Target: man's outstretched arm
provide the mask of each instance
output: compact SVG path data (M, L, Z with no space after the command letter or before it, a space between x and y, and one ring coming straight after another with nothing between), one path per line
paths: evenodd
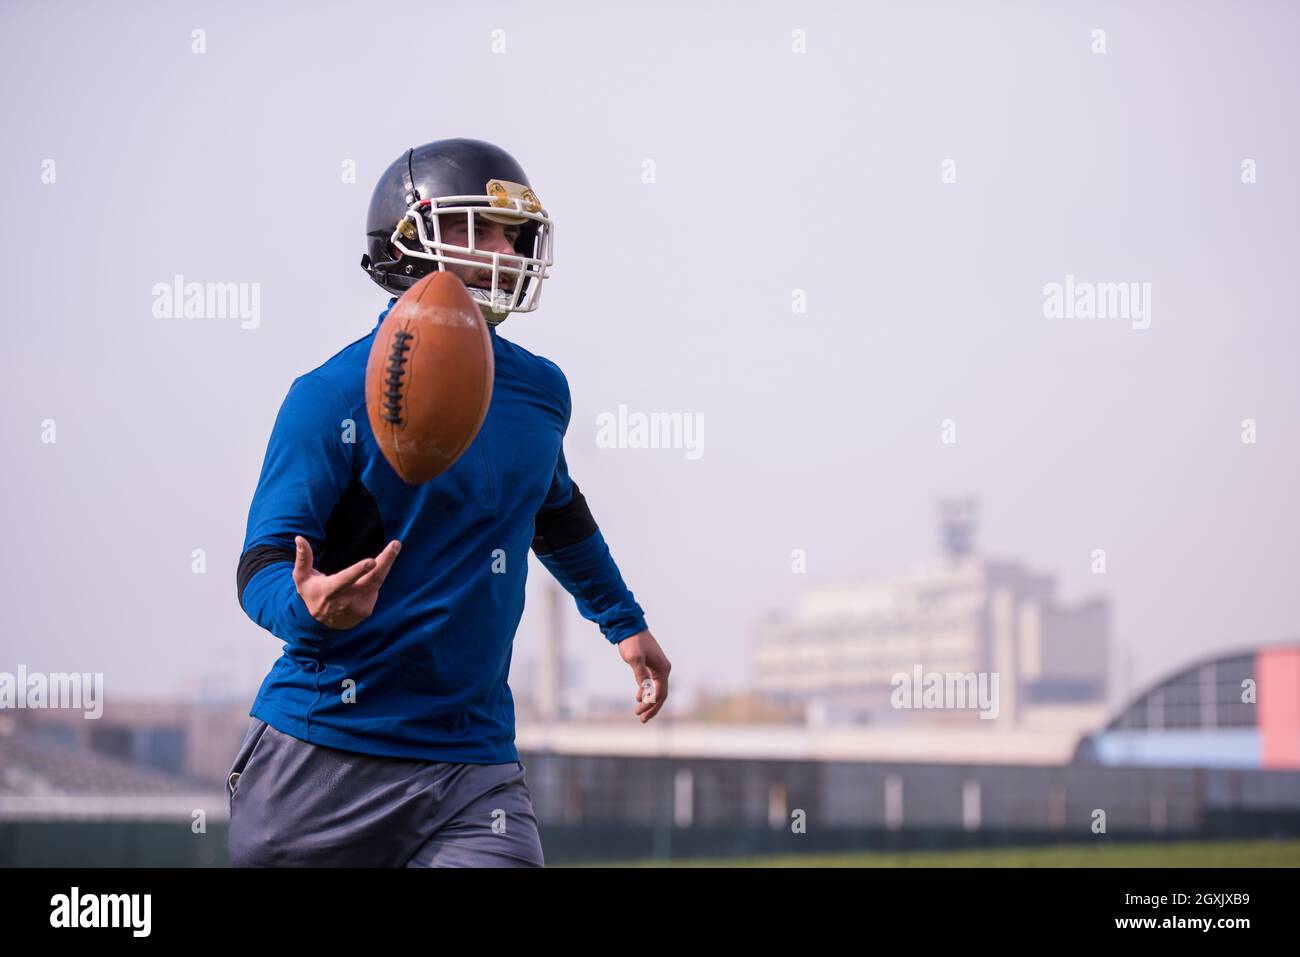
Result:
M647 627L643 611L627 587L582 492L570 477L561 447L549 494L536 517L532 549L544 566L574 598L583 617L597 624L608 641L617 645L622 658L632 668L637 685L636 712L643 724L656 715L667 698L670 664Z
M286 642L315 644L338 629L349 627L368 616L400 545L392 541L377 557L364 559L330 576L313 569L313 552L324 544L326 522L352 478L352 444L344 440L350 411L341 394L326 380L310 374L295 379L283 402L274 425L249 514L245 540L237 571L237 593L242 608L252 620Z

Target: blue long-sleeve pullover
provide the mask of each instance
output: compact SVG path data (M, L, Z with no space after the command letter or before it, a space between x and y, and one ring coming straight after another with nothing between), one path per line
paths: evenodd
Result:
M240 604L249 617L286 643L249 712L282 732L313 743L363 753L473 764L516 762L513 700L507 684L514 636L523 611L529 547L612 644L646 629L643 612L626 586L578 487L568 474L562 444L573 410L567 380L558 366L503 338L490 326L496 373L489 411L474 442L449 470L421 486L408 486L384 460L370 428L364 400L365 369L374 336L394 303L392 299L372 331L293 382L277 415L250 510L237 579ZM330 574L377 553L394 537L403 543L369 618L348 629L334 630L311 617L292 580L295 534L309 539L318 570Z

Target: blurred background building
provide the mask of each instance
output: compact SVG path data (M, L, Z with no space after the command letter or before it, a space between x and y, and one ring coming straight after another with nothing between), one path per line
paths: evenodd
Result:
M1300 647L1279 645L1225 655L1181 669L1134 698L1102 728L1086 736L1079 744L1077 760L1116 766L1188 766L1242 768L1300 768Z
M1014 758L1012 739L1019 730L1027 742L1048 733L1058 737L1058 757L1072 736L1095 727L1105 716L1110 640L1110 608L1101 596L1071 605L1057 599L1054 578L1019 561L989 559L976 553L977 503L970 498L940 503L942 559L894 580L826 585L805 589L796 615L787 620L768 618L759 627L754 650L755 689L775 702L803 706L811 724L876 726L882 744L907 733L917 748L928 749L927 741L947 741L957 748L954 725L968 732L1001 734L998 752ZM926 672L998 675L998 720L973 722L971 712L947 710L900 710L891 703L895 675L911 675L918 665Z

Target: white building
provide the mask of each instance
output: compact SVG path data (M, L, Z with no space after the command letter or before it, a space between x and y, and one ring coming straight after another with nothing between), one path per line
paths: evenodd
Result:
M1049 715L1068 711L1083 720L1105 714L1109 604L1099 597L1071 606L1056 600L1054 578L1011 561L995 561L971 553L974 521L973 502L946 503L943 526L946 557L895 580L808 588L792 620L770 619L760 625L754 648L755 689L780 700L805 703L811 723L915 724L941 722L969 723L974 718L972 701L965 708L949 700L942 706L898 707L900 688L950 674L986 680L996 696L993 721L977 723L1001 728L1057 723Z

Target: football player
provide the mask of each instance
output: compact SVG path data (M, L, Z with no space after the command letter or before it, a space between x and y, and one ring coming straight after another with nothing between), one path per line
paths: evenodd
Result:
M542 866L536 818L514 741L514 705L507 682L515 632L523 613L529 548L631 667L637 686L634 713L643 723L657 715L667 699L670 666L616 565L582 492L569 474L562 445L573 411L568 381L558 366L503 338L496 328L510 313L535 311L552 258L553 223L519 164L506 151L483 141L450 138L408 150L383 173L370 201L362 267L391 296L374 329L292 383L278 413L250 510L236 581L242 610L286 644L249 710L252 721L229 774L230 854L234 866ZM365 370L374 335L401 294L433 269L451 271L465 282L489 326L495 364L492 404L473 443L449 470L421 486L408 486L388 465L370 432L364 397Z

